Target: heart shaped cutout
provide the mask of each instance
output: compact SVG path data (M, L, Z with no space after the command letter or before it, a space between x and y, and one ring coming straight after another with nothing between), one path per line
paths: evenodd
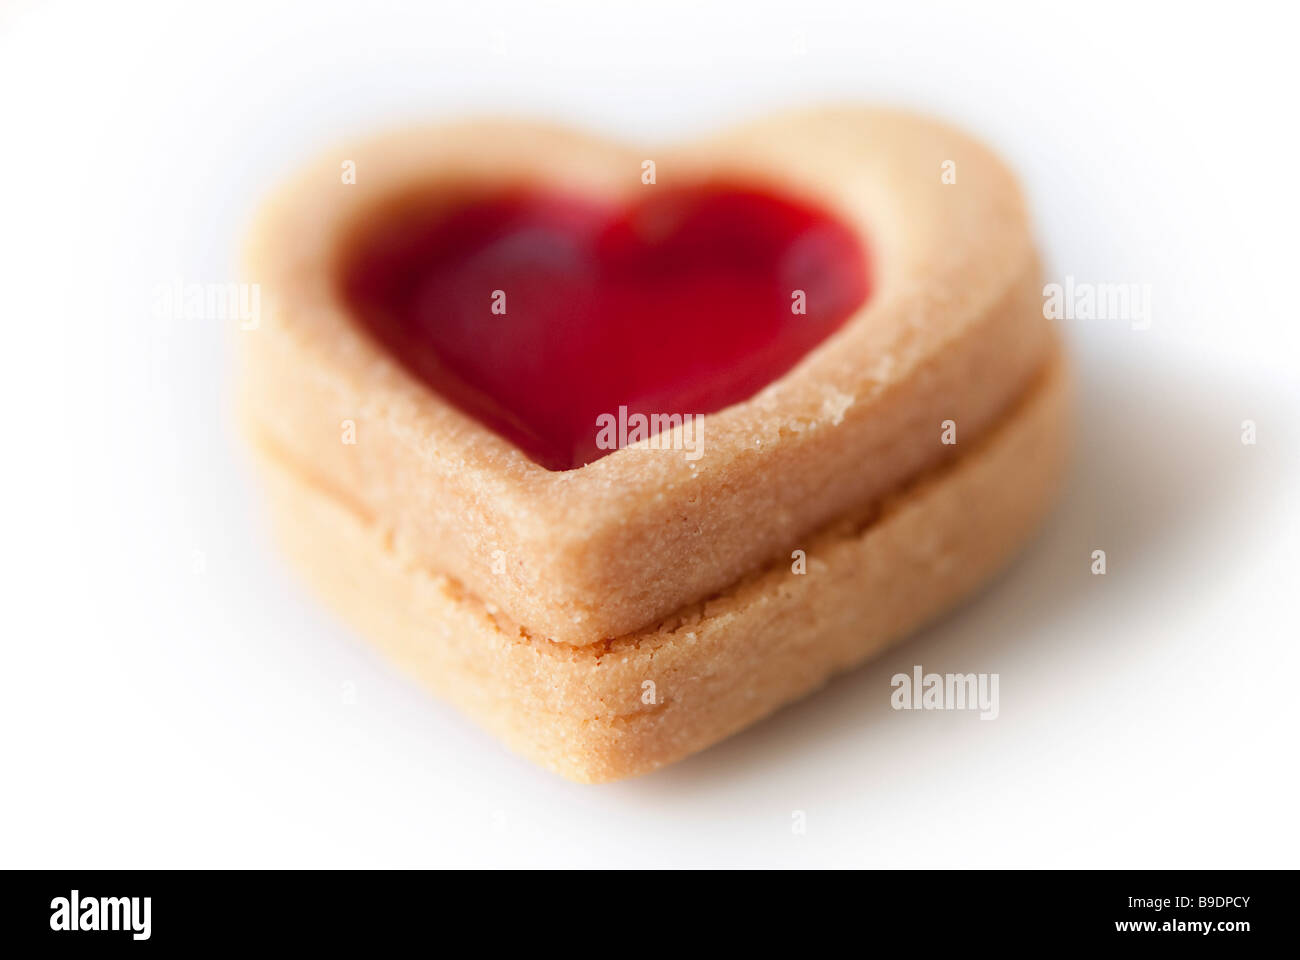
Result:
M389 205L358 230L340 266L341 291L355 317L411 371L457 406L501 434L549 470L574 469L614 451L599 426L613 418L708 414L744 400L786 372L858 309L871 293L867 253L856 233L825 212L759 188L703 183L684 189L647 188L646 197L624 206L536 188L509 189L465 199L454 193L409 197Z

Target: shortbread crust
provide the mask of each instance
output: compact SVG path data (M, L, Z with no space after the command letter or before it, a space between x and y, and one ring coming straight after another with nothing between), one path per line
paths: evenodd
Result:
M1038 269L1023 205L1011 174L983 147L938 123L887 111L843 110L787 115L750 125L717 140L672 151L637 151L551 128L507 122L479 122L412 132L342 147L271 201L250 248L247 271L269 307L260 329L245 333L244 413L297 473L325 479L382 529L400 562L446 574L536 636L578 645L629 634L736 582L855 505L874 500L955 452L940 443L942 421L956 421L960 449L985 433L1043 367L1053 332L1042 316ZM413 378L352 322L334 287L335 267L360 218L392 196L425 184L537 182L613 197L634 188L644 155L656 158L660 181L730 178L809 198L861 230L874 257L875 291L863 309L783 377L749 400L707 417L704 456L692 461L680 451L624 449L575 471L549 472ZM339 183L343 160L356 162L356 185ZM340 442L344 420L354 424L356 444ZM955 163L957 183L940 180L946 161Z
M797 575L786 558L646 630L583 647L552 641L519 626L454 579L419 566L393 548L387 525L264 449L260 461L272 495L278 536L317 593L430 689L454 703L521 754L575 781L600 782L641 774L705 748L807 693L934 618L989 579L1031 535L1055 498L1067 455L1069 378L1060 358L1052 360L1013 409L980 442L960 441L958 459L929 472L874 507L851 512L796 546L807 554L807 573Z

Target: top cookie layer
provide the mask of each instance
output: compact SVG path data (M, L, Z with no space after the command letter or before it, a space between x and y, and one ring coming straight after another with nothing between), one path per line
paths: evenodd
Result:
M391 530L394 547L412 563L446 573L530 634L579 645L631 632L728 585L849 508L881 496L981 435L1020 394L1048 355L1053 333L1042 315L1038 270L1022 201L1011 174L985 148L940 124L895 112L848 109L783 115L741 128L714 140L649 154L553 128L494 120L422 129L342 146L283 188L266 206L248 249L247 278L263 286L264 322L245 333L245 413L257 435L316 483ZM659 186L727 181L763 186L824 208L862 235L872 256L873 292L866 305L783 376L748 399L705 417L699 452L629 446L573 471L549 471L414 377L354 320L339 293L338 268L360 223L397 198L417 192L524 184L614 200L638 189L645 158L655 158ZM340 183L340 164L356 162L356 184ZM945 419L956 422L956 446L940 442ZM356 444L341 442L342 421L355 423Z

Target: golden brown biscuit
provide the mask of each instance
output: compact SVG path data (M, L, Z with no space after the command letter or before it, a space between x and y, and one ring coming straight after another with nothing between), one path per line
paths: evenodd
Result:
M412 131L345 146L298 177L270 201L250 244L247 269L270 308L258 329L244 333L243 417L273 496L277 528L291 555L327 600L415 675L535 761L579 781L597 782L643 773L709 746L863 660L944 610L990 577L1028 537L1055 497L1066 449L1069 378L1054 329L1043 317L1037 262L1015 180L984 147L938 123L891 111L846 109L783 115L676 150L653 152L659 181L642 183L643 152L544 126L486 121ZM465 402L457 379L433 380L373 323L349 279L410 211L443 223L493 196L523 190L617 205L670 179L679 185L734 183L827 213L861 242L865 299L792 356L767 384L708 411L697 455L647 442L556 468L526 442L528 426ZM433 299L416 319L423 324L452 323L451 299ZM355 166L355 184L339 182L343 161ZM567 307L551 302L549 317L563 326ZM806 569L791 566L795 550L806 554Z

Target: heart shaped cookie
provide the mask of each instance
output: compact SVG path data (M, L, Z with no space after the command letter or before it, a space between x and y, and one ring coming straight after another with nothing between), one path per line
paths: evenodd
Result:
M785 114L677 149L636 149L545 126L490 120L412 130L343 146L284 186L266 207L249 247L246 271L271 306L258 329L244 332L243 413L273 492L282 539L331 602L420 677L531 757L577 780L605 780L642 772L702 748L807 691L939 613L986 579L1021 544L1051 502L1064 459L1067 383L1054 329L1042 314L1038 263L1016 181L984 147L943 125L896 111L846 109Z

